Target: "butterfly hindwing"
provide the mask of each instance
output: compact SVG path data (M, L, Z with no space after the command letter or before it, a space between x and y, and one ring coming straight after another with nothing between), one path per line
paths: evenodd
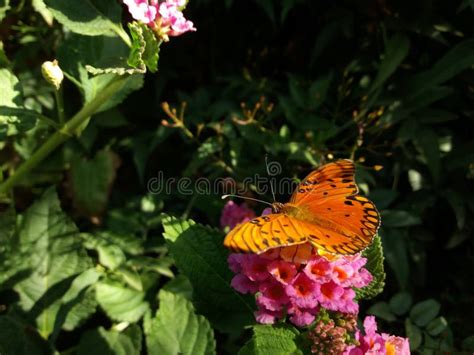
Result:
M358 191L354 176L355 170L353 162L349 160L342 160L327 164L310 174L300 185L293 195L290 204L302 212L304 220L313 222L317 230L314 234L320 239L310 241L316 246L328 252L338 254L354 254L364 249L370 244L380 225L380 216L374 204L365 197L357 195ZM305 185L305 180L312 183Z

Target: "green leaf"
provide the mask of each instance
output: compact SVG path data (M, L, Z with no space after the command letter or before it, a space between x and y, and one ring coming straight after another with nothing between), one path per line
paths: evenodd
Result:
M91 0L75 1L53 0L44 0L46 4L56 20L73 32L84 35L92 36L105 35L113 35L118 32L126 35L121 26L121 8L117 2L106 0Z
M10 0L0 0L0 22L5 18L6 14L6 13L10 8Z
M141 353L142 335L140 327L134 324L122 332L114 330L105 330L102 326L94 330L85 332L81 338L77 351L78 355L100 354L103 355L140 355Z
M439 180L441 165L439 143L438 137L435 131L428 127L423 127L418 133L416 137L416 142L430 170L432 175L435 182Z
M417 349L421 344L423 340L423 336L421 330L415 325L411 322L409 318L405 318L405 330L406 334L409 339L410 346L410 350L413 351Z
M36 12L37 12L42 16L44 20L48 25L48 26L52 26L53 24L53 16L51 12L49 11L44 2L44 0L32 0L32 5Z
M47 337L52 332L61 303L61 298L68 289L73 277L91 266L91 261L81 244L76 226L61 210L55 189L49 189L37 202L26 211L20 228L19 239L21 251L29 257L23 261L31 268L31 274L13 287L20 295L20 305L23 310L29 312L31 317L36 319L37 327L43 337Z
M466 212L464 198L466 198L456 191L451 189L447 189L443 194L447 200L453 211L456 217L457 224L458 230L462 230L465 224L466 218Z
M402 210L384 210L381 214L383 226L386 227L396 228L403 227L407 227L421 224L421 219L418 217L411 214L410 212Z
M410 312L410 318L413 322L419 326L423 327L425 326L438 315L441 305L435 299L429 299L418 303L414 305Z
M462 345L463 350L472 351L474 351L474 335L470 335L472 336L469 336L463 340Z
M407 82L405 94L406 97L413 97L417 95L421 92L432 88L448 80L471 66L474 61L474 39L469 39L460 43L454 47L442 58L438 61L428 70L414 76L411 80Z
M139 89L143 86L143 75L139 74L135 74L127 77L127 78L121 89L115 94L95 112L98 113L112 108L121 103L130 93ZM83 82L85 101L88 102L97 96L97 93L103 90L107 86L116 78L116 74L101 74L88 79L84 79Z
M154 319L148 314L145 320L144 326L148 353L169 355L176 354L215 354L215 344L214 333L208 321L203 316L195 314L193 304L180 294L174 294L165 290L161 290L159 294L159 309Z
M227 254L222 244L223 236L221 232L196 224L191 220L185 221L164 215L163 217L164 235L170 252L174 259L179 270L188 277L193 286L194 294L193 298L198 312L206 316L215 327L223 331L229 331L240 329L244 326L254 322L252 301L247 297L243 296L230 287L230 283L233 276L227 265Z
M369 299L374 297L382 292L385 285L384 259L383 250L381 239L378 233L374 238L372 244L361 254L368 259L365 268L369 271L373 277L372 282L367 286L359 289L355 289L356 294L358 299Z
M407 292L400 292L396 294L390 299L389 305L392 312L399 316L404 314L409 310L412 303L412 296Z
M112 152L108 150L104 150L97 153L92 160L78 159L73 160L71 167L71 173L70 178L74 204L77 209L83 214L92 216L101 214L105 210L111 189L116 176L116 170L118 166L118 157Z
M17 133L20 131L25 131L33 127L36 120L30 115L20 114L16 109L23 109L23 98L19 81L15 75L8 68L0 68L0 86L2 89L0 92L0 108L2 109L0 112L0 140L5 138L8 135L12 135Z
M429 322L426 328L426 329L430 335L435 336L436 336L440 334L447 328L448 324L445 318L443 317L438 317Z
M134 289L129 288L117 282L110 280L103 280L96 284L95 288L97 301L108 316L114 320L128 322L137 322L149 308L149 304L145 300L145 293Z
M388 303L386 302L378 302L374 304L367 310L368 315L369 314L370 314L374 315L379 318L383 319L389 322L392 322L396 320L396 317L392 312Z
M384 228L379 232L383 238L383 244L385 247L385 256L388 264L392 268L399 283L401 289L405 289L408 288L410 273L410 266L408 256L408 250L407 239L408 237L406 229Z
M69 289L62 298L60 307L55 321L53 333L51 337L53 344L61 329L72 330L96 311L96 303L95 298L91 292L89 292L89 287L95 283L102 274L94 268L91 268L86 270L75 278Z
M386 80L391 76L406 57L409 51L410 46L410 42L408 38L404 35L400 34L395 34L387 43L385 53L383 59L380 64L377 74L369 92L373 92L374 91L383 85Z
M238 353L240 355L261 355L270 354L275 355L298 354L302 354L302 351L298 349L297 342L297 338L300 334L296 328L286 325L273 326L267 325L257 325L253 327L253 336Z
M0 317L0 354L5 355L47 355L52 353L52 350L44 339L30 326L10 316L6 315Z
M145 66L152 72L156 72L158 68L159 51L161 42L150 27L142 23L137 22L133 22L128 24L132 38L132 46L128 62L129 65L140 70L145 70Z

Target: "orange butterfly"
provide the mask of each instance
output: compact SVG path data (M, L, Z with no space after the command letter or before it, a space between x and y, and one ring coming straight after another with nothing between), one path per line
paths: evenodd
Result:
M310 173L298 186L291 198L289 203L284 204L276 202L272 204L272 214L264 215L238 225L228 233L224 241L224 245L236 252L245 252L262 253L273 248L293 246L297 248L304 243L309 243L314 247L327 253L347 255L356 254L369 246L380 225L380 216L374 204L365 197L358 195L358 188L355 182L355 166L351 160L339 160L325 165Z

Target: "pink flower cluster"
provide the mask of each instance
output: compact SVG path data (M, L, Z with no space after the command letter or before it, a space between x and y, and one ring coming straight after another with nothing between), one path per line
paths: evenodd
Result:
M365 354L370 355L409 355L410 351L409 340L406 338L398 337L383 333L381 334L377 333L377 324L374 316L367 316L364 321L364 325L365 335L362 336L359 331L356 330L355 337L359 344L358 346L354 345L348 346L342 355L361 355Z
M186 20L182 12L182 7L186 5L187 0L168 0L160 2L157 0L123 0L123 2L128 8L130 13L135 20L145 23L154 29L163 40L167 41L169 36L178 36L189 31L196 31L196 29L191 21Z
M254 218L256 216L254 211L248 208L244 202L240 205L232 201L228 201L225 205L222 211L220 221L221 227L223 228L227 227L234 228L237 224L242 223Z
M372 276L364 267L367 260L359 255L351 256L343 256L330 261L320 255L312 255L306 264L298 264L283 260L279 253L272 251L260 255L250 254L231 254L228 260L231 270L236 273L231 283L232 287L242 293L258 293L256 301L258 308L256 318L259 323L271 324L288 313L290 322L298 326L306 326L313 322L321 307L328 310L354 314L358 312L358 304L354 301L355 293L352 287L364 287L371 282Z

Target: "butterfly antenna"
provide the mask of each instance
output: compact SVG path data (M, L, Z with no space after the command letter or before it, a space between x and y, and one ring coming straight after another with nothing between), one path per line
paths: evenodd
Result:
M265 157L265 162L267 174L270 178L270 186L273 199L274 202L276 202L275 190L274 189L273 181L271 177L268 160L268 154L266 154Z
M222 195L221 199L225 199L229 197L233 197L248 200L250 200L266 204L272 206L272 204L266 201L258 199L242 196L230 194L225 194L227 195Z

